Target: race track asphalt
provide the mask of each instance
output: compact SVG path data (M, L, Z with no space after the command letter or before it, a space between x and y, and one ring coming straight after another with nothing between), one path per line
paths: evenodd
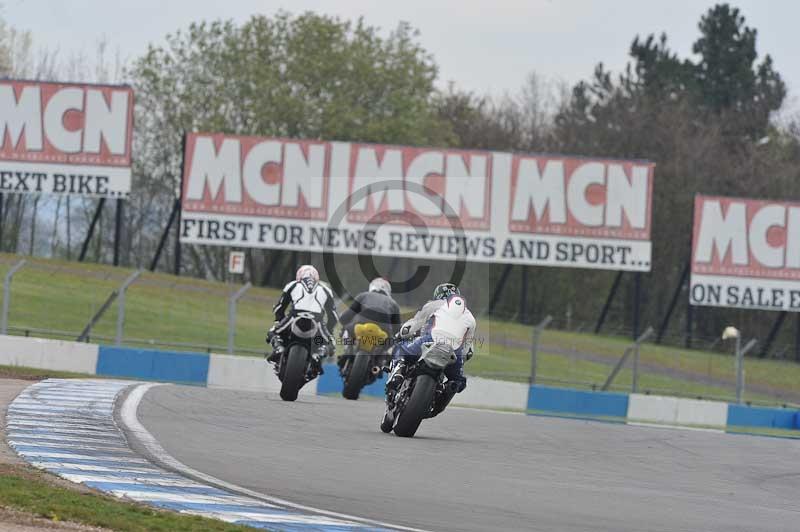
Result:
M300 398L296 403L284 403L275 395L181 386L160 386L148 391L139 408L139 419L170 454L193 468L237 485L298 503L400 525L439 531L535 530L548 531L800 531L800 441L518 415L452 408L436 419L424 421L413 440L382 434L378 428L383 403L373 400L353 402L329 397Z

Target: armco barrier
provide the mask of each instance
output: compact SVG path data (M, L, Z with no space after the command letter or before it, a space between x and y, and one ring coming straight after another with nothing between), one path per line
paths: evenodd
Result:
M521 410L544 415L677 425L724 427L738 431L749 428L769 428L800 431L800 412L792 409L762 408L708 401L646 395L584 391L469 377L467 390L454 398L453 405L459 405ZM280 384L271 368L259 357L243 357L213 354L173 352L100 346L74 342L0 335L0 364L82 373L267 392L278 392ZM326 364L324 374L301 389L301 395L339 394L343 388L336 364ZM363 391L366 396L382 397L385 378L383 374L380 379Z
M527 408L531 412L575 417L588 417L624 421L627 415L628 407L628 398L627 394L585 391L534 385L530 387Z

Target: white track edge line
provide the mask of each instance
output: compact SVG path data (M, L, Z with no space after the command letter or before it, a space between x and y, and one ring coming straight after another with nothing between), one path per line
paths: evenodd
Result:
M184 464L173 457L164 449L156 439L140 422L137 414L139 405L145 394L151 388L164 385L163 383L145 383L134 386L125 399L119 411L121 421L127 431L134 434L147 451L169 467L175 470L237 493L244 494L261 501L286 507L364 524L409 532L430 532L423 529L394 525L388 523L326 510L295 503L282 499L262 494L258 492L232 484L196 470Z
M639 427L680 430L715 433L726 433L726 430L710 427L702 427L686 425L656 423L640 421L626 421L626 425Z

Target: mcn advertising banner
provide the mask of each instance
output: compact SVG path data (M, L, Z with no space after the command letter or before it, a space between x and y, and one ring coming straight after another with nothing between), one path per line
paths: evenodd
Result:
M0 193L48 193L103 197L128 197L131 187L131 153L133 118L133 93L131 88L122 86L51 83L30 81L0 80Z
M695 196L691 276L690 303L696 305L789 311L800 311L800 203L780 202L750 199Z
M183 179L181 241L187 243L436 259L578 267L649 272L651 259L651 206L654 164L648 162L610 160L336 142L247 137L194 133L187 136Z

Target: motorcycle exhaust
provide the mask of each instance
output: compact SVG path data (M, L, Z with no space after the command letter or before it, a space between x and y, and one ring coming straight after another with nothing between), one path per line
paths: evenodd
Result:
M372 375L376 376L380 374L382 370L383 369L379 366L373 366L371 369L371 371Z

